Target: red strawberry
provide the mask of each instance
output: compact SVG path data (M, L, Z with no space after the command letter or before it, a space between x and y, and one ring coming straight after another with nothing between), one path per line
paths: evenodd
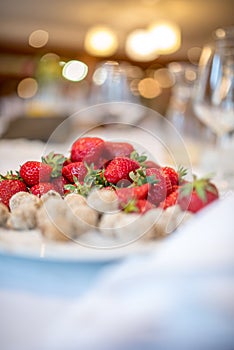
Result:
M145 199L135 199L131 200L125 205L123 204L124 203L120 204L120 208L126 212L127 213L137 212L141 214L142 214L154 208L155 208L154 204Z
M64 187L64 185L69 184L69 182L64 176L60 176L56 178L53 178L51 182L53 185L56 191L62 196L66 193L67 193L67 192Z
M144 162L144 166L147 168L160 168L160 165L155 162L151 160L147 160Z
M49 182L52 171L53 170L51 166L38 161L28 161L22 165L20 169L20 175L21 177L29 187L37 184L40 182Z
M133 172L140 167L139 163L129 158L125 157L116 157L108 164L105 170L104 175L107 181L111 183L116 184L121 180L125 180L126 179L130 181L129 173L133 171Z
M51 177L54 178L55 178L61 175L62 170L63 166L67 164L68 160L63 154L59 154L52 152L49 153L49 154L44 157L42 157L42 161L43 163L51 166L52 168Z
M162 169L165 175L166 174L168 176L171 182L172 186L180 184L182 184L184 181L185 183L184 176L187 175L187 169L181 166L179 166L178 171L177 171L170 167L163 167Z
M92 163L97 164L99 160L101 154L103 150L104 145L104 141L100 138L96 137L84 137L77 140L72 144L71 153L71 158L72 162L78 162L82 161L88 163L86 164L90 164Z
M35 185L30 188L30 192L35 195L39 197L40 197L44 194L51 190L56 190L55 185L54 187L53 183L46 182L42 182L40 183Z
M196 176L193 183L188 182L181 187L179 195L178 202L182 210L186 210L195 213L197 212L215 200L218 199L219 195L218 191L215 185L210 182L210 178L205 178L197 179Z
M172 192L177 191L179 187L178 185L174 185L173 187L172 185Z
M169 195L168 195L164 201L160 203L159 207L165 209L167 209L169 207L177 204L178 196L179 193L178 188L174 191Z
M65 162L64 160L63 166L65 166L71 163L72 162L70 158L66 158Z
M157 205L165 199L167 195L168 190L169 186L171 189L171 184L165 176L161 169L152 168L148 168L147 170L146 168L146 176L148 177L153 175L158 182L154 184L151 184L149 191L148 200L154 204Z
M139 212L142 214L156 207L152 204L152 203L145 199L140 199L142 200L137 200L136 203L136 207L137 207Z
M129 200L136 199L146 199L148 195L149 188L149 184L144 184L140 186L132 187L120 188L116 190L116 195L117 195L120 202L123 203L127 204L129 201Z
M170 167L165 166L167 167L162 167L162 170L165 175L168 176L172 185L172 186L177 185L178 185L179 177L178 173L172 168Z
M0 202L1 202L7 206L9 209L9 201L12 196L16 193L22 191L27 192L27 188L25 183L19 179L17 179L13 174L13 178L12 179L1 176L0 183Z
M130 157L130 154L134 151L134 147L130 144L125 142L105 142L104 145L104 150L105 158L110 160L116 157Z
M85 177L87 173L87 169L83 162L74 162L67 165L62 168L62 174L70 183L74 183L74 176L77 177L77 178L79 182L83 182Z

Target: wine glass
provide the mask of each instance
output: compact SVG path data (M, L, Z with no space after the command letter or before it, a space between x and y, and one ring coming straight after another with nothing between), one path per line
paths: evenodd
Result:
M211 129L216 136L216 145L215 150L218 167L216 169L216 178L223 190L229 188L234 188L234 167L232 158L227 161L227 150L224 146L227 142L229 136L234 130L234 27L227 27L229 28L216 29L213 43L204 46L199 63L199 68L197 84L194 92L193 105L196 116L207 126Z
M139 97L134 95L131 91L127 72L129 67L126 64L115 61L106 61L97 66L93 75L92 83L89 101L90 106L99 104L100 108L100 121L104 124L107 122L128 122L136 125L143 117L143 111L140 105Z

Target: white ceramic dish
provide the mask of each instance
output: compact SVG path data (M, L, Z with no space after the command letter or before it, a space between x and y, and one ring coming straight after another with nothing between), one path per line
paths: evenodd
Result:
M44 240L39 231L35 230L25 231L17 231L0 229L0 255L6 255L14 257L15 256L30 259L40 259L58 261L75 261L79 262L98 261L106 261L124 258L134 254L147 254L158 248L161 243L160 241L154 241L152 242L140 240L121 247L113 248L107 248L101 249L85 246L75 242L60 242Z

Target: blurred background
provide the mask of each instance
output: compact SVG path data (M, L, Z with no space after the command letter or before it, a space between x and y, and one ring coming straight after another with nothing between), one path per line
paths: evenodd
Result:
M170 119L180 129L186 113L191 116L190 100L193 86L197 76L197 67L202 47L211 40L215 29L233 25L233 0L91 0L42 0L38 1L28 0L2 0L0 4L0 136L7 137L26 136L30 138L46 138L56 124L73 113L97 103L123 100L143 104ZM192 120L192 130L189 121L185 126L193 134L199 131L198 121ZM34 123L29 131L31 119ZM22 124L26 117L28 122Z

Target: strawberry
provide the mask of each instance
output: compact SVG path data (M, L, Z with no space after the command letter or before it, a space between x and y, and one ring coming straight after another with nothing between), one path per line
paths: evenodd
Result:
M160 168L160 165L155 162L151 160L146 160L144 163L144 167L147 168Z
M205 177L198 180L195 176L193 183L188 182L181 186L179 195L178 199L178 203L182 210L186 210L195 213L199 211L206 206L215 200L219 198L219 194L217 189L215 185L210 182L210 177Z
M136 203L136 207L137 207L139 212L142 214L156 207L152 204L152 203L145 199L140 199L142 200L137 200Z
M70 164L72 162L70 158L66 158L65 162L64 160L63 166Z
M44 157L42 157L42 161L43 163L51 166L52 168L51 177L54 178L55 178L61 175L62 169L63 166L66 165L69 160L62 154L57 154L53 152L50 152L49 154Z
M12 174L12 177L8 176L8 175L4 177L5 176L0 175L0 202L1 202L7 206L9 209L9 201L12 196L16 193L22 191L27 192L27 189L26 184L15 175Z
M161 168L163 172L170 180L172 186L177 185L178 185L179 180L179 176L177 172L172 168L167 166Z
M174 191L169 195L168 195L164 201L160 203L159 207L164 209L164 210L171 206L176 205L177 203L179 191L178 192L178 187L177 185L177 189Z
M148 200L152 203L156 205L156 206L165 199L170 187L170 192L171 190L171 184L167 177L165 177L165 176L161 169L153 168L149 168L144 172L146 172L146 176L149 177L154 176L157 182L158 183L152 184L151 185L149 191Z
M130 144L125 142L105 142L104 145L104 152L106 159L112 160L113 158L118 157L130 157L130 154L134 151L134 147Z
M67 165L62 168L62 174L70 183L74 183L74 176L77 177L77 178L79 182L83 182L85 177L87 173L87 169L84 163L82 162L73 162Z
M56 191L62 196L67 193L67 192L64 187L67 184L69 184L69 182L64 176L60 176L56 178L53 178L51 182L53 185Z
M33 186L39 183L40 182L49 182L50 180L51 175L52 171L53 170L51 166L42 162L36 161L27 161L27 162L23 164L20 168L20 175L21 177L28 186Z
M78 139L72 144L71 153L71 158L72 162L78 162L82 161L88 163L86 164L90 164L92 163L97 164L98 162L104 147L104 142L101 138L95 137L84 137Z
M172 186L172 192L177 191L179 187L179 185L176 185Z
M131 199L137 199L141 200L142 199L146 199L148 195L149 188L149 184L142 184L144 185L133 187L129 187L116 189L116 194L120 202L123 203L127 204Z
M120 208L126 212L126 213L137 212L141 214L143 214L149 210L155 208L154 204L145 199L132 199L134 200L130 200L126 205L122 204L124 203L120 204Z
M113 183L111 184L116 184L120 181L125 179L130 181L129 173L134 171L140 167L139 163L134 160L131 159L126 157L116 157L108 164L104 172L104 176L108 182Z
M30 188L30 192L35 195L39 197L40 197L44 194L51 190L56 190L55 185L54 187L53 183L45 182L40 182L40 183L35 185Z

